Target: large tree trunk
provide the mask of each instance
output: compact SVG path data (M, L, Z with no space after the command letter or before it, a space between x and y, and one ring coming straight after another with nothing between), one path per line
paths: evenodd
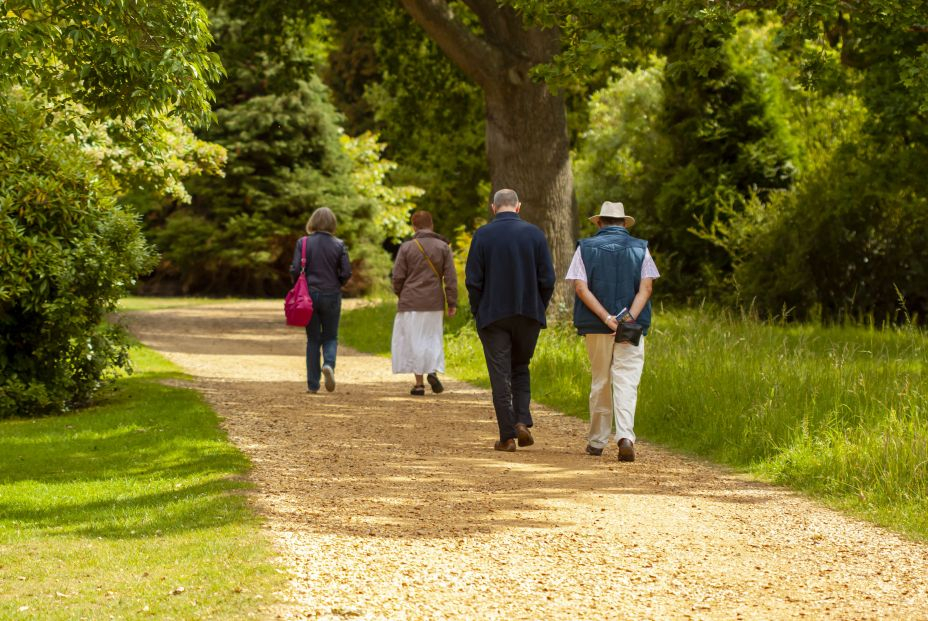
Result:
M523 203L521 217L541 227L547 236L559 281L555 296L555 306L567 306L571 296L563 280L573 251L577 228L565 104L562 97L553 95L543 83L538 83L529 78L532 67L550 61L560 50L559 32L553 29L526 28L519 14L510 7L500 7L495 0L463 0L479 19L484 32L479 36L458 20L446 0L401 0L406 9L448 56L484 90L487 112L486 142L490 174L494 192L505 187L515 190Z
M576 234L576 212L573 195L573 180L570 162L569 143L564 101L561 97L553 96L543 84L528 83L521 85L503 84L499 90L491 89L486 92L487 125L486 142L490 176L494 190L509 188L516 191L522 203L521 217L541 227L547 238L559 280L554 303L560 307L571 299L563 279L573 253Z

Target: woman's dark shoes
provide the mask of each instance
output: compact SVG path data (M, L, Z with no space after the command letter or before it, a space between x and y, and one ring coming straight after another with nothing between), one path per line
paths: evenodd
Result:
M438 377L436 373L429 373L426 378L433 392L437 394L443 392L444 388Z
M618 455L618 461L625 462L631 462L635 461L635 451L633 442L627 438L621 438L618 443L619 452Z
M601 456L603 452L603 448L598 448L591 446L593 445L587 444L585 451L588 455L595 456Z
M410 394L416 396L424 396L425 392L424 385L416 385L411 389Z
M516 452L516 441L512 438L508 438L510 439L496 441L494 445L494 450L506 452Z
M523 447L534 445L534 440L530 430L524 423L517 423L514 427L518 440L518 446Z

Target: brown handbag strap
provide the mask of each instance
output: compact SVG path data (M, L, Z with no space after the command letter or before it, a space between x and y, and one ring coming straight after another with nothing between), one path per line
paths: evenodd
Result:
M443 277L429 257L419 240L414 238L413 240L416 244L426 260L428 264L439 280L439 284L443 295L444 303L445 307L447 307L447 294L445 290Z

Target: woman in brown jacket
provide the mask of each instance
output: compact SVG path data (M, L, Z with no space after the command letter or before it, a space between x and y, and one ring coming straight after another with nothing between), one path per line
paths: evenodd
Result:
M418 211L411 217L415 234L412 239L403 243L398 252L393 271L392 283L394 291L399 297L393 331L391 349L393 374L414 373L415 385L411 391L411 395L425 395L423 379L424 374L433 392L439 393L444 390L437 374L444 371L443 332L443 314L446 308L449 317L455 316L457 304L457 279L450 246L442 237L433 231L433 219L427 211Z

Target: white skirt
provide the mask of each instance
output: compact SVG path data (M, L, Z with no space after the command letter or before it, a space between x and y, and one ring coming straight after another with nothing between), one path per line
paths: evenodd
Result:
M406 311L397 312L394 323L391 346L392 368L394 374L404 373L425 374L436 372L444 373L443 331L443 311Z

